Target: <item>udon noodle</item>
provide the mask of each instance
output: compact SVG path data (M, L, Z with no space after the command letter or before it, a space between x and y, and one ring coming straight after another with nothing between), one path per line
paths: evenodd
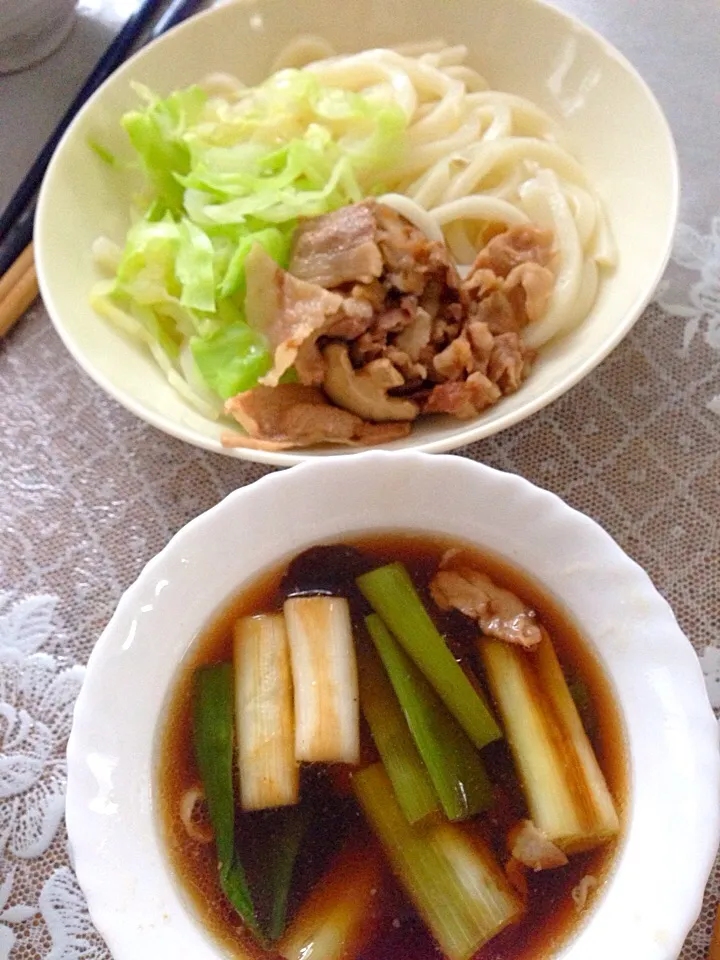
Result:
M498 224L509 226L530 222L552 229L555 236L558 266L555 286L544 315L523 331L523 341L534 349L574 327L586 317L596 296L600 269L614 266L616 253L602 204L581 164L564 145L562 132L551 117L527 98L490 89L482 75L467 64L468 50L464 45L449 46L441 40L336 55L329 43L320 37L302 36L292 41L273 62L273 71L302 68L313 73L322 84L397 103L408 117L407 148L402 159L383 176L389 192L379 198L399 211L432 239L444 238L455 260L467 268ZM242 111L246 87L230 76L216 74L206 80L207 93L234 101L236 110Z

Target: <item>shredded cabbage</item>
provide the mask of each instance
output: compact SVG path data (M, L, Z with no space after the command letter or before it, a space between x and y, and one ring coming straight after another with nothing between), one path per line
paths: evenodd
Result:
M404 154L407 119L399 105L320 84L311 71L282 70L257 87L242 91L236 100L210 97L198 86L175 92L164 99L136 84L140 105L121 119L145 178L145 189L135 199L131 225L112 279L94 289L91 300L97 312L146 344L164 352L173 373L172 382L181 376L200 404L208 405L197 389L198 377L217 396L224 399L253 386L272 366L266 340L244 322L245 260L258 242L280 266L287 267L292 237L298 218L322 214L382 191L382 175ZM106 269L113 261L103 256Z

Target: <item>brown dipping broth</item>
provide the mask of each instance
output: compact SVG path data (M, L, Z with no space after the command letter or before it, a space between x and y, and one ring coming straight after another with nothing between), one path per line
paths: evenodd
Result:
M338 564L327 565L318 554L319 563L304 564L297 577L286 576L287 562L264 574L241 591L206 628L181 667L160 742L157 786L158 808L172 866L199 917L216 938L238 958L274 956L254 946L243 933L239 919L220 891L213 843L202 845L189 839L178 813L184 791L200 782L192 749L191 693L193 672L201 665L232 661L233 623L242 616L279 609L288 592L337 592ZM428 585L445 550L460 547L472 562L535 609L549 633L568 680L582 682L588 694L589 711L582 717L623 823L628 790L627 761L621 718L607 678L568 615L529 577L496 557L455 540L393 532L342 541L341 545L359 548L370 560L351 574L400 559L407 567L437 625L459 660L467 662L482 679L478 659L471 651L478 627L458 613L441 614L430 599ZM584 923L613 863L621 838L597 850L572 857L566 868L527 874L529 893L526 912L520 921L491 940L475 956L474 960L540 960L553 956ZM305 840L293 886L307 889L323 872L332 853L341 845L337 837L357 830L363 817L350 799L339 800L325 771L304 769L301 796L310 792L319 811ZM397 888L378 907L378 935L361 960L439 960L440 953L413 908ZM479 818L485 834L503 864L508 856L504 839L511 824L528 814L506 744L500 740L481 751L490 776L504 800ZM570 893L588 873L601 882L580 914ZM237 836L247 835L263 813L238 813ZM291 893L289 920L299 902ZM352 607L355 620L363 613L356 602ZM370 745L367 761L376 759ZM369 731L363 730L363 741L369 741Z

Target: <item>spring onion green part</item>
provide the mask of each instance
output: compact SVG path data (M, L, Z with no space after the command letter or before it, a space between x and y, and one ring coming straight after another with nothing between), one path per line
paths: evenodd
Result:
M298 761L358 763L360 755L359 701L356 656L348 603L344 598L327 596L290 597L283 606L289 642L294 692L295 718L295 756Z
M263 931L270 942L275 942L284 932L286 925L288 902L294 871L302 844L313 815L310 805L305 804L274 811L264 824L262 849L259 854L261 861L259 875L253 888Z
M498 640L480 639L478 646L490 690L500 712L533 822L550 840L568 854L595 848L616 835L619 829L619 820L613 799L582 724L548 634L543 629L543 638L531 653Z
M367 600L433 687L447 708L477 747L481 748L502 736L500 729L488 707L461 669L425 608L404 566L400 563L393 563L361 575L356 582Z
M366 843L353 843L341 852L298 911L287 932L275 948L278 954L288 960L355 960L371 940L377 923L377 913L383 900L384 870L381 854L375 845Z
M215 837L220 882L223 891L248 928L257 934L258 928L253 903L244 869L235 852L234 826L235 822L235 803L233 783L233 672L230 663L199 668L194 675L193 706L193 742L196 761L205 792L210 819Z
M373 739L392 784L398 802L407 820L414 823L439 810L440 805L427 770L415 744L401 707L381 661L369 644L362 644L358 651L358 663L361 709L370 728Z
M235 717L241 805L244 810L256 810L295 804L299 795L299 769L295 758L293 694L289 649L283 614L267 614L239 619L234 628Z
M492 788L478 751L455 720L448 712L434 690L408 657L377 615L371 615L366 620L366 625L381 659L406 719L410 731L447 817L451 820L462 820L488 809L492 803Z
M394 873L430 930L447 960L468 960L490 939L519 918L522 908L490 851L466 826L430 820L413 825L408 823L397 802L389 779L381 764L375 764L355 774L352 781L356 795L371 826L383 847Z

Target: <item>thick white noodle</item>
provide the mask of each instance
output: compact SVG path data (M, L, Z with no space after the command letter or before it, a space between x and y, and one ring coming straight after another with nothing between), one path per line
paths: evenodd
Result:
M573 308L574 312L568 325L568 330L575 328L585 319L594 304L597 294L599 282L598 266L594 259L590 258L585 260L583 267L580 288Z
M324 38L314 35L299 35L283 48L271 65L270 72L274 73L283 69L303 67L310 63L335 56L335 51L332 45Z
M613 267L617 264L617 247L608 222L606 212L600 200L596 197L597 223L597 231L595 243L594 259L600 266Z
M523 339L529 346L537 348L571 326L575 320L575 307L580 290L583 272L584 258L581 242L572 212L555 174L549 170L541 170L535 179L526 183L521 193L525 209L533 221L553 229L559 262L555 283L547 309L542 318L529 325L523 332Z
M246 88L237 78L230 74L218 72L206 76L199 85L210 98L216 98L223 101L235 101L242 95Z
M432 240L442 242L444 238L442 232L434 214L429 213L415 201L405 195L390 193L378 197L379 201L394 208L399 213L416 226Z
M494 115L491 123L484 133L482 138L484 142L510 137L513 131L513 117L511 109L505 105L498 105L494 110Z
M494 197L500 199L504 199L519 207L519 190L521 185L528 177L528 173L523 164L513 169L494 186L483 191L483 196Z
M467 168L454 178L445 194L444 200L450 200L473 194L486 178L498 167L507 168L514 164L522 161L533 160L554 171L561 176L583 186L587 185L587 178L580 164L563 150L554 144L533 138L521 137L514 137L477 145L474 158Z
M457 45L452 47L447 46L437 51L429 51L421 55L419 59L423 62L435 67L447 68L448 67L462 65L467 57L468 51L467 47L463 45Z
M467 95L468 106L488 106L494 109L500 106L504 106L512 110L515 132L520 135L546 137L557 137L561 135L560 129L554 120L546 113L530 101L516 95L492 90L485 90Z
M406 57L419 57L429 53L436 53L449 46L443 38L438 38L433 40L417 42L411 41L392 46L390 49Z
M357 55L317 62L309 65L306 69L316 75L320 84L358 91L381 82L389 83L397 102L408 118L411 119L418 105L418 92L409 74L393 64L389 64L381 59L370 59L365 53Z
M428 140L446 137L457 127L463 116L463 103L465 92L463 84L457 80L448 90L441 100L436 104L429 105L427 110L422 118L412 124L408 132L408 138L411 145L421 140Z
M493 197L472 195L442 204L432 210L433 219L442 226L455 221L466 219L478 219L493 223L503 223L509 225L515 225L529 222L529 217L523 210L506 201Z
M458 65L446 68L445 73L453 79L461 80L465 85L467 90L473 92L488 90L489 85L483 76L465 65Z
M446 158L442 158L418 179L405 184L402 192L414 199L416 203L428 210L436 206L439 202L450 181L450 161Z
M408 151L404 159L400 161L396 173L400 178L405 177L415 176L430 166L448 155L467 147L478 139L480 132L480 121L472 116L461 128L451 135L436 141L427 143Z
M574 184L565 184L564 191L574 216L583 250L587 251L593 239L596 230L597 220L597 205L594 198L586 191Z
M476 254L476 250L475 246L470 238L466 225L462 222L456 220L448 224L445 230L445 240L455 261L459 267L469 266L473 263Z

